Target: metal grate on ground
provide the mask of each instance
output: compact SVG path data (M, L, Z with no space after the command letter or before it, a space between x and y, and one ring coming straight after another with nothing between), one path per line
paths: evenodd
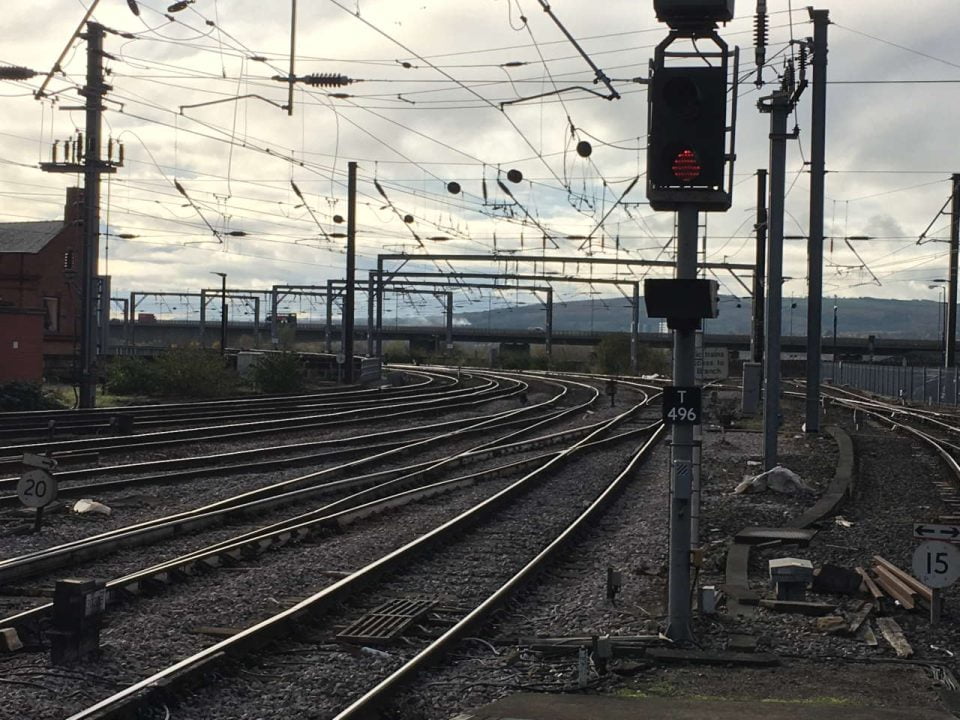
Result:
M375 644L388 644L393 642L413 623L422 617L437 603L433 600L396 599L384 603L355 621L337 635L337 639L352 643Z

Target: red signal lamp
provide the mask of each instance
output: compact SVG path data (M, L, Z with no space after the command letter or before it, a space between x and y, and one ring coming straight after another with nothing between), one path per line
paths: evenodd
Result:
M683 149L674 157L671 167L673 175L682 182L691 182L700 176L702 169L701 164L694 151L690 149Z

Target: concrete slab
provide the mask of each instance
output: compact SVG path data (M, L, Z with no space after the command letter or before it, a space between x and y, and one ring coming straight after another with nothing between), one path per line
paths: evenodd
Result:
M819 704L806 702L697 700L665 697L622 698L601 696L517 694L502 699L473 712L457 716L463 720L591 720L955 720L954 716L927 708L881 708L850 704Z

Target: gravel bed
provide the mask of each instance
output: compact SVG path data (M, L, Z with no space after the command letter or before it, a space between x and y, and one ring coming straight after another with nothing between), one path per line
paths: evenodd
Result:
M427 638L408 638L409 644L390 648L386 657L329 644L335 628L359 618L367 610L395 597L430 597L445 607L472 608L512 575L582 510L602 488L601 478L609 479L629 457L634 445L625 442L616 448L602 451L558 469L547 481L518 498L479 528L433 551L430 557L364 594L361 602L322 619L311 636L320 643L281 641L268 654L241 670L240 677L224 677L216 687L204 687L176 708L177 719L210 718L213 707L218 717L284 718L295 717L329 718L429 642ZM431 638L446 626L432 629Z
M264 438L282 435L285 444L323 439L350 437L357 434L357 426L362 425L364 433L395 429L398 423L414 425L423 420L421 416L379 421L374 418L346 423L346 427L339 425L332 427L296 429L279 429L274 432L248 437L240 437L232 440L216 439L205 441L186 442L174 445L125 451L110 452L105 455L111 464L175 458L245 449L255 449L264 445ZM433 420L452 420L516 408L516 401L495 399L466 409L448 408L437 408L424 413ZM545 387L530 391L530 397L545 400L555 394ZM79 464L71 467L81 467L90 466ZM173 429L185 429L181 426Z
M516 637L535 635L648 634L664 629L666 610L667 499L668 449L662 448L646 467L660 481L634 484L609 512L600 527L535 589L513 605L482 635L495 649L466 641L440 668L425 675L395 702L389 717L404 720L445 720L517 691L576 691L577 658L547 656L518 647ZM741 621L722 614L709 621L695 615L696 638L707 649L723 650L731 633L759 635L761 650L779 653L786 664L775 670L656 666L640 658L614 661L606 677L591 676L593 693L805 700L942 709L929 676L919 667L891 664L894 654L881 637L877 648L868 648L861 640L817 633L813 618L760 611ZM858 462L854 498L841 510L850 527L829 521L808 549L784 548L751 552L751 578L754 588L773 596L765 582L767 559L792 555L811 559L816 567L827 561L847 567L866 564L879 553L908 570L913 520L937 517L942 507L929 480L945 475L940 461L915 441L865 423L858 431L846 413L834 414L827 421L849 426ZM838 451L829 436L806 436L788 429L801 426L803 407L787 401L785 424L778 443L779 459L815 488L814 496L731 495L744 474L756 474L762 451L762 434L745 432L704 433L702 526L706 541L722 541L746 525L781 525L808 507L834 474ZM945 623L930 629L925 612L892 612L920 659L944 664L960 674L949 652L960 653L954 590L946 594ZM725 542L708 555L701 584L722 584ZM614 606L607 602L604 590L607 565L623 570L623 590ZM843 598L809 594L808 600L844 604Z
M100 494L94 498L109 506L120 505L116 511L107 516L81 516L71 512L47 513L42 534L12 535L0 539L0 558L7 558L51 547L62 543L153 519L161 515L168 515L186 511L245 492L307 475L335 465L319 464L308 468L292 468L266 473L262 472L232 476L198 477L184 483L144 485ZM355 474L405 467L415 463L439 459L463 452L490 441L493 437L473 435L431 446L416 454L381 459L376 462L376 467L366 466L359 468ZM537 435L576 427L583 422L582 417L574 417L548 426ZM32 511L18 511L14 513L20 523L32 515ZM516 432L516 427L496 431L502 436ZM497 460L494 464L502 464L504 460Z
M71 567L70 574L81 577L95 577L103 579L117 578L252 531L322 507L339 499L342 495L313 500L309 507L298 507L294 510L281 508L267 512L248 522L234 521L184 536L179 536L158 541L147 546L125 549L101 559ZM429 480L430 483L458 477L518 461L532 458L543 454L543 450L538 450L485 460L465 468L454 468ZM0 617L42 604L34 598L14 596L0 599ZM56 579L63 577L65 570L59 570L49 574L33 577L20 583L20 587L51 589ZM482 480L483 485L495 484L495 480Z
M226 476L195 477L186 482L148 484L95 494L93 498L111 507L115 505L124 506L109 516L81 517L68 512L47 512L41 535L28 534L0 537L0 558L7 558L60 544L93 534L129 525L158 517L160 507L164 515L190 510L241 493L335 466L331 463L319 462L312 466ZM436 459L467 450L490 439L474 435L425 450L413 459L409 456L378 461L377 469L405 466L418 461ZM587 411L582 415L578 414L547 426L536 434L545 434L574 428L585 422L594 422L614 416L612 410ZM22 525L32 519L32 510L14 510L1 517L11 526ZM517 402L512 401L497 401L495 409L484 405L482 415L516 409ZM195 454L221 451L204 445L194 447ZM459 417L472 417L478 411L475 407L455 413ZM530 393L531 403L546 400L552 395ZM355 433L356 429L344 429L344 437ZM501 431L505 436L516 431L515 427ZM382 429L396 429L395 423ZM364 434L375 430L365 427ZM142 457L138 460L157 458Z
M119 689L215 643L218 639L190 632L191 628L206 626L241 628L251 625L336 581L336 573L353 571L423 534L426 528L440 524L512 482L515 478L488 481L462 491L408 506L347 528L342 534L328 536L315 543L294 545L280 552L269 553L236 568L199 576L156 597L147 597L119 607L107 614L101 638L103 652L99 661L84 664L84 673L111 679ZM14 685L4 688L0 718L60 719L112 693L109 686L90 686L72 670L53 667L44 653L15 655L0 659L0 675L7 678L43 676L42 690Z

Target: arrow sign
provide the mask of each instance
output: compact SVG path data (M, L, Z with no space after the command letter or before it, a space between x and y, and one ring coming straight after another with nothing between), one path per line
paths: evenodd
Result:
M926 540L938 540L950 542L960 542L960 526L928 523L914 523L914 537Z

